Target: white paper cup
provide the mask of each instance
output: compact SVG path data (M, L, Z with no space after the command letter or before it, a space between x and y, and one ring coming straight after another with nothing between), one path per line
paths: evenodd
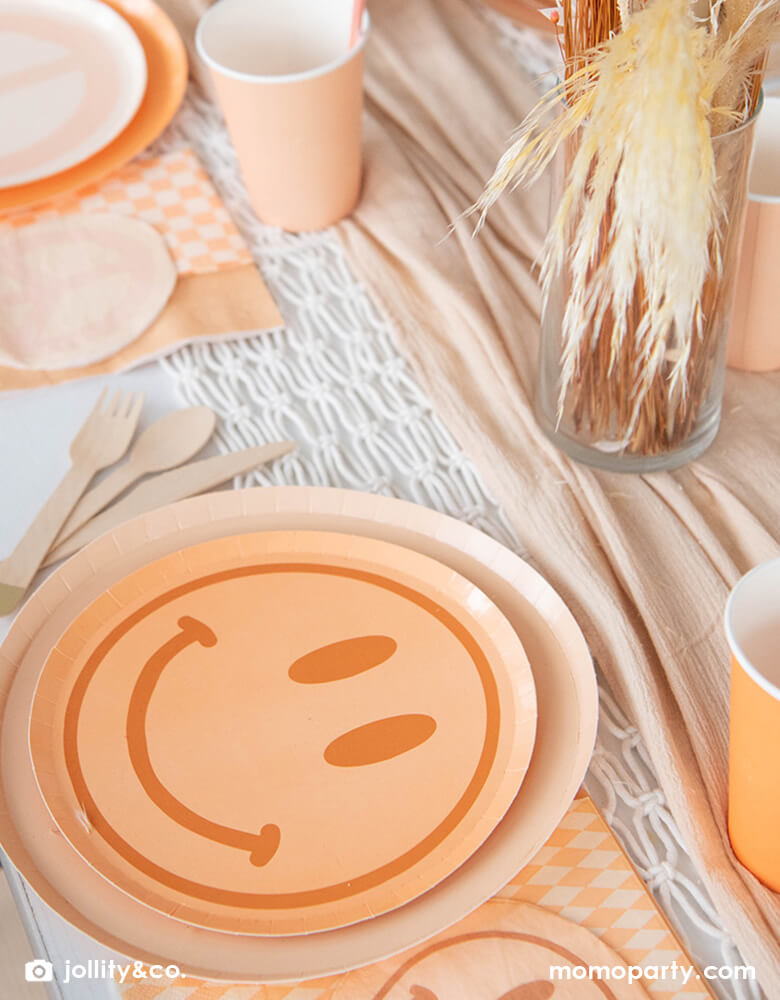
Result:
M365 13L361 36L350 49L353 0L221 0L201 18L196 34L197 52L209 67L253 206L261 221L292 231L320 229L350 214L359 197L361 178L361 139L363 51L370 21Z

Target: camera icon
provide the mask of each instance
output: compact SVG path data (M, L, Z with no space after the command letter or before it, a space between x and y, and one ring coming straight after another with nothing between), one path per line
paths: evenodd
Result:
M52 982L54 977L52 963L45 960L33 960L25 963L25 980L29 982Z

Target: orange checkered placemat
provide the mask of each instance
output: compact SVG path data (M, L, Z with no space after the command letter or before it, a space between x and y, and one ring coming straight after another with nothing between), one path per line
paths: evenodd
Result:
M17 213L0 220L0 230L21 227L45 220L84 212L101 213L108 212L134 216L152 225L163 235L180 274L203 274L253 263L251 254L193 151L184 149L160 157L134 160L108 178L45 205Z
M589 796L583 794L574 801L554 833L536 856L495 898L532 902L589 930L618 953L627 964L649 970L675 963L686 968L694 965L656 903ZM126 984L120 987L122 1000L310 1000L328 1000L345 977L340 975L298 984L271 986L214 984L192 979L180 979L174 984ZM652 997L660 999L713 1000L704 979L693 974L686 984L667 978L644 979L641 984ZM400 966L404 960L404 954L392 960ZM458 934L457 924L445 933Z

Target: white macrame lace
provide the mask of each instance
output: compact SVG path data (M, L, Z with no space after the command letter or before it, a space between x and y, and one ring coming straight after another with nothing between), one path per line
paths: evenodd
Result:
M225 451L286 437L299 441L298 452L240 480L237 485L308 484L341 486L406 498L464 520L519 552L519 545L503 513L490 496L475 469L437 417L397 349L392 329L351 273L337 238L329 232L295 236L261 225L252 213L219 112L192 87L184 107L154 152L164 152L187 144L195 149L250 247L287 323L284 330L236 342L190 346L161 361L186 403L210 405L218 414L218 445ZM745 964L722 926L685 850L649 764L645 748L602 684L600 740L585 784L699 965L734 966ZM556 65L555 47L487 10L483 15L500 29L502 40L530 72L541 75ZM729 1000L759 1000L762 994L754 982L711 982L715 994Z

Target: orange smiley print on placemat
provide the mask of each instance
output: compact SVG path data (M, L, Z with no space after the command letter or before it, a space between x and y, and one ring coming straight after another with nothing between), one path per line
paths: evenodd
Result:
M587 929L535 906L512 901L491 900L451 929L399 956L345 975L330 996L330 1000L649 1000L646 990L637 982L638 968L629 968L619 955Z
M536 706L531 669L516 633L488 598L464 578L428 557L386 542L333 533L273 532L218 539L168 556L121 580L78 617L52 651L41 674L30 723L31 754L41 792L57 824L76 850L103 876L145 904L200 926L243 933L293 934L342 926L403 905L449 875L479 847L510 806L529 764L535 733Z

